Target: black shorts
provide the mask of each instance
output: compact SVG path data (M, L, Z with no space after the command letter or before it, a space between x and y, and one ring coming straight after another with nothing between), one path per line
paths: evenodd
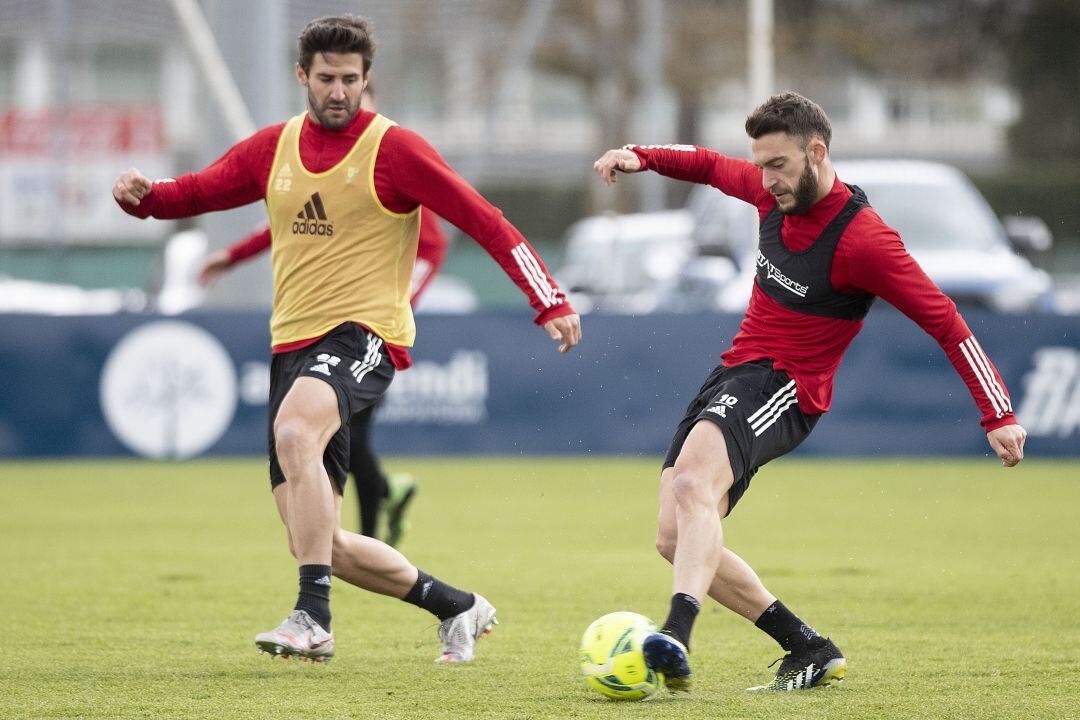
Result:
M271 488L275 487L286 480L277 458L273 426L281 404L297 377L312 377L325 381L333 388L337 397L341 425L324 450L323 463L329 476L335 481L339 492L343 491L349 464L350 446L349 420L353 415L377 402L387 390L395 374L395 369L381 339L356 323L348 322L337 327L313 345L272 356L269 407L269 456Z
M745 492L753 476L762 465L794 449L809 435L821 416L803 413L796 401L794 380L784 371L773 370L772 361L762 360L731 367L719 366L710 374L689 406L675 433L662 468L673 467L692 427L700 420L710 420L723 431L734 481L728 492L729 513Z

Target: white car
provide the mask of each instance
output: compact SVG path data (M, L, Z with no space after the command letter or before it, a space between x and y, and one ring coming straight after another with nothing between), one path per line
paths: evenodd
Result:
M898 231L909 252L941 289L959 304L978 305L1002 312L1053 311L1053 284L1050 276L1019 253L1048 250L1051 239L1046 225L1036 218L1005 218L1010 235L973 184L957 168L939 163L902 160L862 160L836 163L836 172L843 181L863 188L871 204L886 223ZM746 203L730 197L709 186L699 185L694 188L687 207L696 220L692 236L697 252L681 269L662 301L670 309L740 311L747 305L754 276L757 239L756 210ZM739 269L734 278L731 273L732 262Z
M661 309L660 303L682 268L694 255L694 244L691 238L695 220L686 209L654 213L597 215L577 221L567 230L564 262L554 276L570 297L578 312L648 313Z
M941 289L957 302L981 305L1000 312L1020 312L1052 309L1053 287L1051 277L1015 250L1049 249L1049 232L1041 222L1033 218L1028 235L1009 235L987 202L967 177L956 168L943 164L918 161L852 161L836 164L837 175L845 182L859 186L866 192L871 204L886 223L898 231L909 252ZM1010 238L1020 246L1014 249Z

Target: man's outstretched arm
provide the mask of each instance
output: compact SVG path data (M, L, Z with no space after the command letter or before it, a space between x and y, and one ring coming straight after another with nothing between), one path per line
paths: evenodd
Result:
M125 212L139 218L175 219L242 206L262 199L274 153L283 125L277 125L263 129L234 146L204 170L158 181L152 182L134 167L120 174L112 189L114 199Z
M384 196L380 189L379 198L383 205L399 204L403 201L428 208L466 233L485 249L526 296L536 313L534 321L546 330L552 339L560 343L559 352L567 352L579 342L581 337L580 319L548 272L543 262L531 245L505 217L451 168L425 140L415 133L395 126L386 132L379 151L381 161L384 156L392 174L392 192Z
M937 286L907 252L896 232L884 225L873 211L865 210L852 222L865 225L867 231L845 235L842 253L838 251L834 264L834 284L841 276L843 289L858 289L881 297L914 321L939 344L967 387L982 414L981 423L986 432L988 442L1005 467L1013 467L1023 459L1026 432L1017 422L1005 382L952 302Z
M756 206L770 205L774 202L762 183L762 170L746 160L730 157L702 147L690 145L639 145L631 144L618 149L609 150L594 163L594 169L604 182L610 185L616 181L616 172L631 173L650 170L671 178L713 186L725 193Z

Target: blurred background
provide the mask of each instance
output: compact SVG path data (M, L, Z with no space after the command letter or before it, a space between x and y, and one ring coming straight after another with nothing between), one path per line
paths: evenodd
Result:
M1027 344L1008 378L1015 394L1030 385L1053 388L1051 430L1063 448L1073 447L1080 423L1067 412L1080 397L1080 356L1074 331L1080 291L1080 4L1066 0L371 0L0 0L0 313L11 313L5 326L33 336L39 315L117 315L132 328L148 317L193 312L203 325L230 312L265 316L273 290L268 257L246 264L204 295L193 280L204 254L238 240L265 216L261 204L181 222L138 221L117 210L109 192L114 177L130 165L157 179L203 168L244 135L304 110L304 95L294 79L295 39L307 20L348 11L374 19L379 47L373 68L381 112L423 135L532 241L580 311L637 318L654 312L705 313L709 329L702 362L715 361L748 298L755 233L753 211L713 190L643 174L607 190L590 172L601 151L630 142L701 144L731 155L748 155L743 119L769 93L792 88L820 102L834 123L833 155L843 179L863 186L885 220L899 229L914 256L980 326L1003 332L1001 345ZM421 313L475 315L525 308L520 294L474 242L455 234L446 265L420 307ZM1031 340L1016 337L1045 327L1046 347L1059 349L1041 376ZM258 367L249 375L231 350L240 388L254 401L262 391ZM966 416L972 412L961 385L945 385ZM933 346L911 367L935 366ZM446 373L453 351L438 347ZM9 428L18 402L8 393Z
M568 228L583 217L604 211L654 211L685 207L690 186L644 175L609 192L590 176L591 161L604 149L631 142L699 144L744 157L749 149L742 127L747 112L770 92L792 88L820 102L834 122L834 158L921 158L952 164L966 172L999 216L1040 217L1052 239L1025 248L1035 265L1063 275L1058 284L1071 287L1080 264L1080 121L1080 6L1067 0L451 0L439 1L207 0L198 3L163 0L0 0L0 271L5 278L128 290L128 304L144 292L150 305L164 280L164 247L179 229L201 228L214 248L235 241L262 217L258 206L180 224L136 221L116 211L107 189L118 171L133 165L156 178L202 168L253 127L263 127L303 110L304 97L293 76L296 34L313 17L347 11L373 18L380 43L373 71L382 112L422 134L519 227L556 269L563 260ZM455 242L443 276L465 278L483 307L518 303L511 285L473 282L487 260L473 242ZM216 307L268 307L271 287L266 259L218 286L205 302ZM183 6L199 11L217 46L209 51ZM214 84L231 76L239 96L215 92ZM5 288L3 304L18 302Z

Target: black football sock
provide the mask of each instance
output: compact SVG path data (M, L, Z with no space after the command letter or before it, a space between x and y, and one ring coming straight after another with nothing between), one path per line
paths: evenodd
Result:
M349 469L355 480L358 493L360 522L360 534L375 538L380 508L387 494L387 482L371 443L371 428L373 420L374 405L353 415L350 421L350 450Z
M669 635L679 641L689 650L690 644L690 636L694 622L701 608L700 602L690 595L683 593L675 593L671 599L671 605L669 614L661 629L662 633Z
M776 640L785 651L791 651L822 640L822 636L796 616L778 600L766 609L754 624Z
M295 609L305 611L325 630L329 633L331 619L330 602L331 566L327 565L310 564L299 566L299 593Z
M387 482L385 477L376 469L377 474L366 476L355 474L358 494L360 521L360 534L370 537L376 537L379 514L387 493Z
M473 593L460 590L449 585L418 569L418 579L403 600L431 612L441 621L459 614L471 608L475 602L475 597Z

